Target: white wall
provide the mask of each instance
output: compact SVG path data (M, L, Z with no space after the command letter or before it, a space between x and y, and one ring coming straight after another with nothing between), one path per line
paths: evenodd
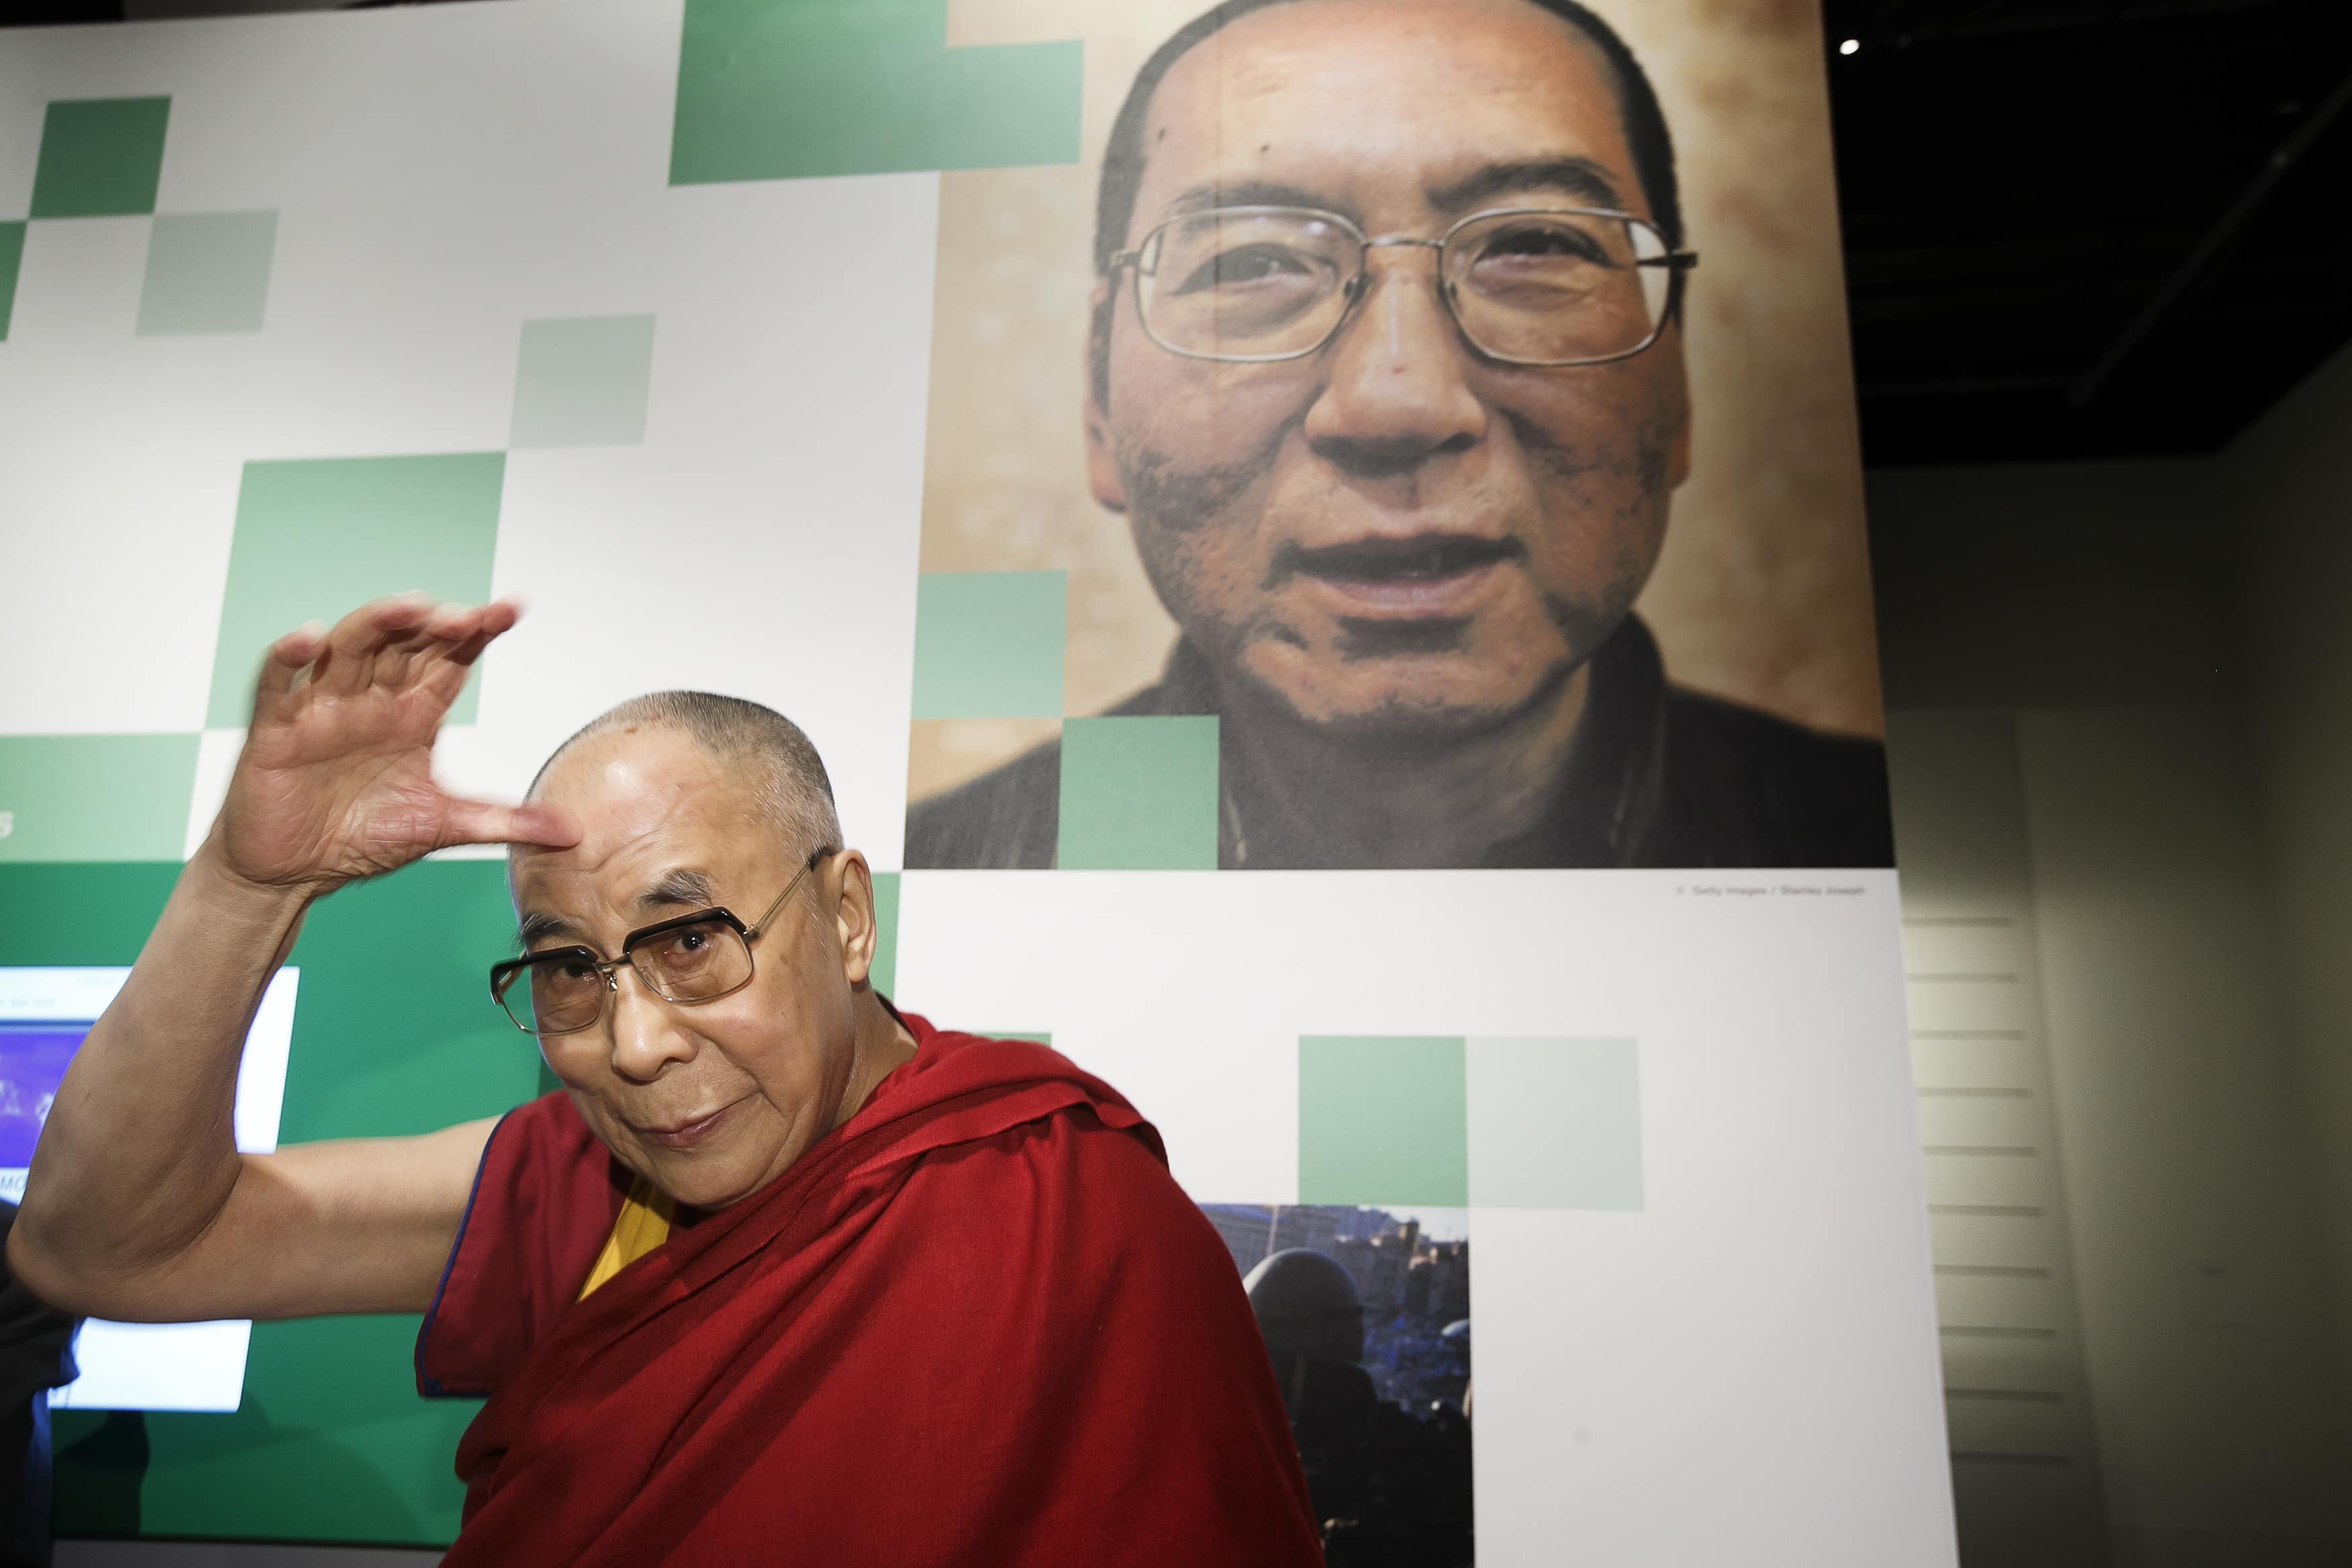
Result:
M1946 906L1958 883L1990 897L2017 877L2033 928L2058 1171L2047 1189L2063 1205L2095 1451L2117 1564L2337 1563L2352 1550L2352 1326L2344 1283L2352 1254L2352 1084L2341 961L2352 931L2352 839L2334 810L2352 779L2343 715L2352 705L2352 643L2339 624L2352 465L2309 455L2352 406L2352 375L2340 364L2230 454L2209 461L1901 471L1873 476L1871 499L1907 917ZM1953 836L1983 794L1920 775L1951 768L1929 741L1990 724L2011 734L2026 852L2012 870L1992 854L1962 867ZM1963 1543L2026 1505L1960 1486ZM2240 594L2251 555L2267 574L2252 646L2241 642ZM1932 999L1915 980L1915 1016Z
M2324 1228L2285 1031L2242 739L2227 714L2208 707L2153 706L2027 712L2019 717L2020 752L2061 1140L2112 1521L2139 1550L2118 1552L2124 1563L2214 1561L2192 1549L2199 1534L2264 1542L2279 1562L2341 1563L2352 1539L2351 1457L2336 1434L2346 1393L2331 1330L2329 1280L2315 1253ZM2303 1540L2335 1542L2330 1552L2290 1552Z
M2255 545L2241 608L2250 681L2252 731L2290 1017L2330 1215L2327 1240L2346 1359L2352 1362L2352 351L2346 351L2318 371L2229 454L2223 515Z
M2107 1529L2056 1122L2016 722L2011 714L1945 709L1892 715L1888 737L1895 813L1901 833L1905 949L1920 1139L1935 1255L1935 1286L1961 1560L1974 1568L2078 1568L2105 1562Z

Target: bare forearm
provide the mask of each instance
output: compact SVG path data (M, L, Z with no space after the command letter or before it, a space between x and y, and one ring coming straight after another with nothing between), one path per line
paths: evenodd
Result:
M412 1309L427 1300L460 1218L490 1124L478 1123L420 1136L340 1142L241 1157L235 1147L234 1112L242 1041L266 987L317 892L394 870L436 849L465 843L576 844L581 828L567 811L538 802L509 807L449 795L432 779L430 751L441 720L484 649L515 622L515 604L437 605L418 593L373 601L327 630L306 626L277 640L263 657L250 724L211 837L186 869L122 991L80 1047L48 1116L8 1246L9 1262L37 1295L92 1315L163 1319Z
M268 981L292 942L309 897L301 889L260 887L232 873L209 842L186 868L121 991L75 1054L37 1146L18 1225L23 1242L54 1269L88 1279L128 1278L166 1265L205 1232L227 1204L241 1172L233 1133L235 1092L243 1040Z

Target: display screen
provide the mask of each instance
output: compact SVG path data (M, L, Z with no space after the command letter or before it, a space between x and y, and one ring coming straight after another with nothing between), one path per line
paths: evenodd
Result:
M21 1200L36 1144L71 1058L130 972L122 967L0 968L0 1197ZM80 1377L50 1396L52 1408L235 1411L240 1403L250 1323L242 1320L178 1324L125 1324L92 1319L83 1326L74 1347ZM291 967L281 970L268 987L248 1034L237 1087L235 1126L239 1150L262 1153L276 1147L299 976Z

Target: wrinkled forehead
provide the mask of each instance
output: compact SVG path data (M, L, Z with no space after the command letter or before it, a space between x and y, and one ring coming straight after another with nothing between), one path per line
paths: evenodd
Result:
M758 854L772 835L762 832L758 780L709 753L676 727L656 726L622 728L580 741L548 767L533 797L569 808L580 822L583 836L577 845L556 851L515 846L509 860L515 894L576 897L593 892L624 894L682 864L713 873Z
M1515 188L1494 172L1578 162L1591 165L1601 184L1524 189L1527 198L1599 206L1604 188L1621 208L1647 216L1608 65L1590 40L1567 23L1525 0L1299 0L1253 13L1207 38L1179 60L1155 91L1144 131L1144 167L1130 239L1178 210L1274 198L1329 207L1365 224L1401 221L1404 211L1454 217L1464 205L1493 205Z

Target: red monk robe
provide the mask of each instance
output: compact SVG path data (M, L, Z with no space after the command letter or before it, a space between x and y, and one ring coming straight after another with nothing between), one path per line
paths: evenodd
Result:
M417 1340L420 1392L490 1396L457 1450L466 1521L446 1564L1022 1564L1319 1565L1307 1489L1262 1342L1225 1247L1168 1174L1159 1136L1116 1092L1044 1047L939 1031L906 1014L919 1053L884 1080L855 1116L746 1201L672 1229L667 1241L577 1300L619 1213L629 1179L560 1092L519 1108L493 1132L445 1280Z

